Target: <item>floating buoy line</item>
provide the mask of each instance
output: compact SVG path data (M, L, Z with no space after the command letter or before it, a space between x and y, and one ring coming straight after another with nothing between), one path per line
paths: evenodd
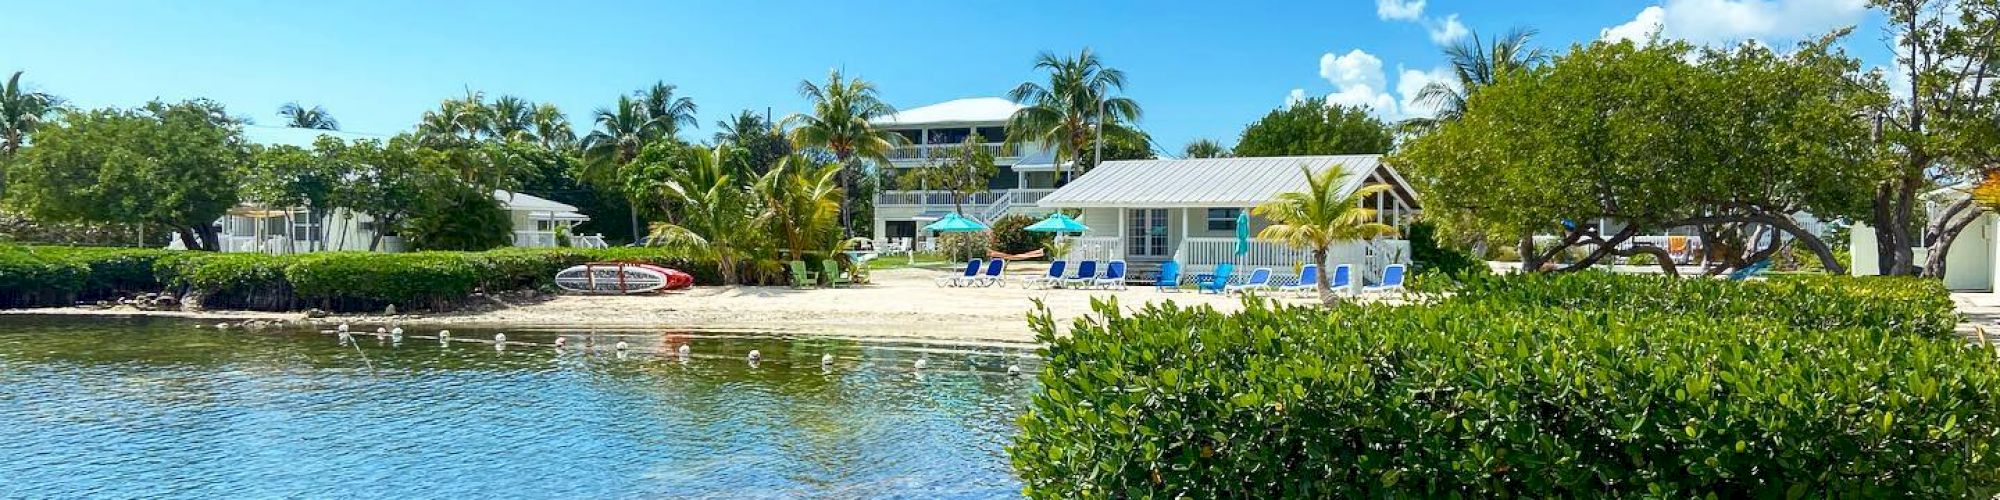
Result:
M491 339L455 337L449 329L427 335L408 331L400 327L379 327L372 333L378 340L391 339L399 347L405 339L431 340L447 346L457 343L491 345L503 351L510 347L551 349L560 352L578 351L586 353L597 352L614 353L622 357L628 353L686 360L693 358L708 359L734 359L747 362L755 368L764 360L760 350L752 349L742 356L694 352L688 343L671 344L672 348L649 349L634 347L625 338L654 338L659 334L647 333L593 333L582 335L558 335L550 342L535 342L510 339L505 332L496 332ZM897 346L886 349L915 353L918 357L905 366L914 371L931 371L931 358L961 357L965 362L964 369L991 368L1001 370L1008 376L1020 376L1025 373L1019 361L1023 359L1039 359L1033 353L1010 349L984 350L965 348ZM342 345L351 345L361 353L353 327L344 323L332 329L318 330L319 334L336 336ZM867 363L872 361L863 357L841 357L831 353L821 353L818 366L828 370L843 361ZM704 339L770 339L770 336L739 335L703 335Z

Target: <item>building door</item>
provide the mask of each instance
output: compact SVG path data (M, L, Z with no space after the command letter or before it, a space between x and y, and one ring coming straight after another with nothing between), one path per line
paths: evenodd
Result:
M916 235L916 221L885 221L885 230L887 238L914 238Z
M1127 230L1126 253L1128 257L1165 257L1169 255L1168 242L1168 209L1128 209L1127 214Z

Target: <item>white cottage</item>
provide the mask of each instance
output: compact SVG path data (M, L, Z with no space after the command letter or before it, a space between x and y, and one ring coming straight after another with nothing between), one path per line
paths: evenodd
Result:
M1073 209L1081 212L1079 220L1093 229L1075 242L1069 259L1123 259L1147 276L1169 259L1181 262L1188 274L1211 271L1220 262L1235 262L1239 269L1269 266L1282 276L1310 260L1309 253L1277 242L1252 239L1249 255L1234 257L1237 216L1279 194L1308 188L1302 165L1316 174L1333 168L1347 172L1349 183L1341 188L1348 194L1366 185L1387 184L1394 188L1363 201L1364 206L1377 209L1379 222L1403 228L1420 207L1410 185L1378 155L1319 156L1109 161L1040 199L1038 205L1045 209ZM1358 276L1372 281L1386 264L1408 262L1408 241L1387 239L1343 245L1331 251L1326 265L1352 264ZM1271 222L1252 216L1250 232L1253 236Z

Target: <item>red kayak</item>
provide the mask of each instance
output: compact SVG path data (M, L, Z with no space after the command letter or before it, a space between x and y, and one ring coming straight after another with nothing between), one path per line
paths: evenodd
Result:
M664 290L680 290L690 288L694 285L694 278L689 274L679 270L646 264L641 264L637 266L644 268L660 273L666 277L666 284L661 288Z

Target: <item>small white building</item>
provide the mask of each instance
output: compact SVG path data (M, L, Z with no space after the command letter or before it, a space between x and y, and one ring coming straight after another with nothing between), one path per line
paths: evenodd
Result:
M2000 217L1989 211L1981 215L1959 234L1946 255L1946 272L1942 279L1947 288L1956 291L1990 292L1996 290L1995 284L2000 282L2000 240ZM1849 237L1850 273L1855 276L1871 276L1880 274L1875 228L1858 222L1853 225ZM1967 197L1972 184L1963 184L1934 190L1924 194L1927 213L1934 216L1949 205ZM1927 248L1917 245L1912 249L1915 263L1921 266L1928 258Z
M241 203L215 222L223 252L257 252L281 254L321 251L368 251L378 230L373 217L363 211L336 209L321 222L309 207L271 207L255 203ZM604 247L602 235L576 235L572 231L577 224L590 220L574 206L526 194L495 189L492 195L512 221L513 247L557 247L559 232L570 232L574 247ZM386 137L359 133L251 125L245 127L245 136L251 141L268 145L290 145L309 149L320 136L330 136L344 140L373 139L386 141ZM406 250L403 240L392 233L384 235L377 251L400 252ZM170 248L180 248L180 241L176 238L170 242Z
M1068 259L1125 260L1142 274L1149 274L1168 259L1182 263L1184 275L1212 271L1219 262L1234 262L1240 271L1269 266L1279 275L1291 274L1298 265L1310 262L1310 252L1277 242L1253 239L1247 256L1235 257L1237 216L1283 192L1303 191L1309 186L1301 165L1318 174L1334 168L1348 172L1348 184L1341 188L1348 194L1368 185L1387 184L1394 188L1362 201L1365 207L1377 209L1378 222L1403 228L1421 208L1410 185L1378 155L1321 156L1109 161L1038 200L1043 209L1073 209L1082 212L1078 220L1092 228L1072 246ZM1331 250L1325 265L1351 264L1358 279L1375 280L1387 264L1409 262L1408 241L1386 239L1345 244ZM1250 233L1253 237L1271 222L1252 215Z

